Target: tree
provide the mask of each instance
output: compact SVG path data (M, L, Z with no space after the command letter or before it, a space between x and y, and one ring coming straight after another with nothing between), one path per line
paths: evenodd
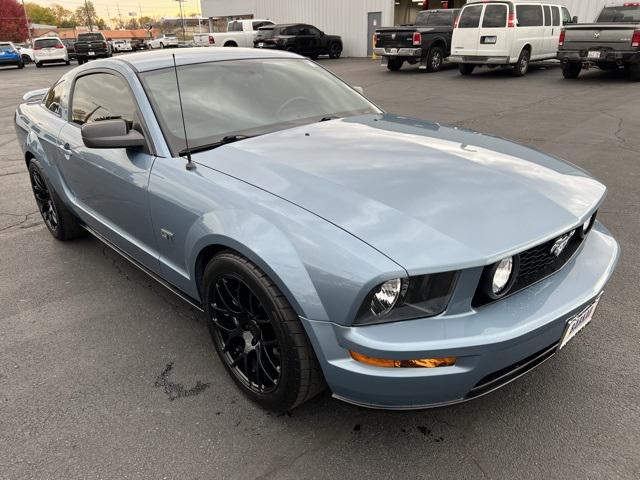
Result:
M87 1L86 6L82 5L77 7L74 12L74 19L78 25L87 26L93 26L97 25L99 19L96 12L95 7L91 1ZM101 22L104 24L104 21Z
M7 41L22 42L26 40L29 36L26 18L22 6L15 0L0 0L0 39Z
M53 12L50 8L39 5L38 4L29 2L25 4L25 6L30 23L52 25L56 25L56 20L55 16Z
M73 15L72 11L58 4L53 4L49 7L53 14L54 14L55 20L57 26L63 26L64 23L70 23L72 19Z

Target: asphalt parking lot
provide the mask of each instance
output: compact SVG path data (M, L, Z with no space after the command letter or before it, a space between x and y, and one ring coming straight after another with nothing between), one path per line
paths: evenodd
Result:
M369 59L344 59L321 63L354 85L363 86L368 97L390 112L449 123L516 140L564 158L592 172L609 187L609 195L599 217L620 241L623 257L590 326L578 335L561 353L525 377L487 396L459 406L419 412L370 411L344 404L325 394L287 415L277 416L262 412L239 393L216 356L201 315L94 239L88 238L68 243L56 242L46 231L32 197L27 173L13 130L13 112L24 92L49 85L70 67L0 69L0 304L0 479L136 478L169 479L461 478L524 479L640 479L640 470L640 202L640 87L622 76L593 70L576 81L564 81L557 66L536 67L524 78L513 78L504 70L482 70L470 77L461 77L454 67L432 75L408 67L394 75Z

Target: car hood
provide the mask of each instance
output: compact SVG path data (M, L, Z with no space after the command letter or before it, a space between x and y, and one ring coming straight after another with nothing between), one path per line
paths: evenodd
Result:
M361 116L312 124L245 140L193 156L197 162L247 182L297 205L344 229L403 266L411 274L415 274L484 265L559 235L583 223L604 199L606 188L579 168L533 149L494 137L454 127L385 114Z

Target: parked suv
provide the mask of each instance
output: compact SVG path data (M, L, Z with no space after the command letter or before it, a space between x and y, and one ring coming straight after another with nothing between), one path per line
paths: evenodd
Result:
M558 58L562 63L563 74L565 78L574 79L578 77L581 71L595 66L604 70L615 70L624 67L634 81L640 80L640 3L636 2L617 6L605 6L594 24L582 24L568 27L560 34Z
M382 58L382 64L392 71L400 70L404 62L414 65L420 62L420 67L432 72L439 71L443 65L444 59L450 55L454 22L459 13L459 9L443 9L421 11L417 16L414 25L404 25L377 29L375 35L375 45L374 52Z
M12 42L0 42L0 66L13 65L20 69L24 68L24 64L21 53L19 52Z
M34 58L36 67L40 68L44 63L58 63L63 62L69 65L70 63L67 49L59 37L42 37L34 40Z
M328 55L332 58L339 58L342 52L343 48L341 37L334 35L328 35L311 25L305 24L282 24L277 25L261 27L258 31L254 44L255 48L267 48L285 50L307 56L313 59L317 59L321 55Z
M475 1L464 6L454 28L450 61L459 63L460 74L470 75L477 66L486 65L495 67L500 65L513 67L513 76L524 76L528 71L530 62L556 58L559 37L563 25L574 22L568 10L564 6L536 2L490 1Z
M75 48L78 64L82 64L93 58L107 58L112 56L112 50L107 40L101 32L87 32L85 33L79 33L77 40L75 43Z

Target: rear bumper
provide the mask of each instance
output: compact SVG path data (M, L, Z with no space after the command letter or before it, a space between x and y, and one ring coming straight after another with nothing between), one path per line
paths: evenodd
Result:
M55 63L64 62L68 61L69 57L68 55L42 56L43 57L36 55L35 58L35 62L38 63L44 64L45 63Z
M462 315L446 316L362 327L345 327L331 323L302 319L323 369L326 380L336 398L365 407L392 409L415 409L442 406L466 401L488 393L512 381L554 355L568 321L592 303L602 291L614 270L619 254L618 244L601 224L597 224L579 253L560 271L543 281L508 298ZM455 366L434 368L381 368L357 362L350 357L349 350L377 358L396 359L437 358L455 356L457 360Z
M76 57L87 58L104 58L108 57L108 53L109 54L107 50L92 50L93 54L90 54L90 51L76 51Z
M422 57L423 53L422 48L379 48L374 48L374 53L379 56L398 57Z
M463 63L483 65L491 64L494 65L506 65L510 64L510 58L507 56L474 56L454 55L449 56L449 61L455 63Z
M573 63L588 63L592 64L601 63L640 63L640 52L634 51L623 51L601 50L601 55L599 59L592 59L588 58L588 54L589 50L568 50L566 51L560 50L557 55L558 60L564 63L570 62Z

